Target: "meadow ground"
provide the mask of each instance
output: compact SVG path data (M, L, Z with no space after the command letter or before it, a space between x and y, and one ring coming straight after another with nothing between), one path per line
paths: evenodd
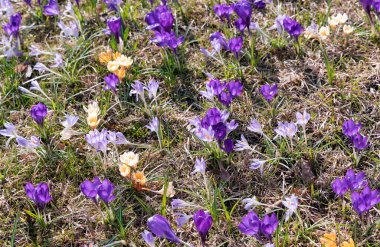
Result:
M46 17L34 1L31 8L23 1L11 2L15 12L20 12L22 17L19 39L23 55L7 59L3 56L0 63L0 126L8 122L15 125L19 135L28 139L33 135L41 137L41 147L25 148L13 140L6 146L7 138L0 135L0 246L81 246L93 244L100 246L146 246L140 234L147 229L147 219L155 214L165 215L178 237L195 246L202 246L192 219L182 227L175 227L176 212L192 215L200 207L213 216L213 225L208 234L206 246L263 246L256 238L239 232L238 225L247 213L243 199L255 196L260 203L254 210L261 217L267 213L276 212L279 223L273 237L274 246L321 246L320 238L327 233L335 232L338 237L338 245L352 237L357 246L380 246L380 206L376 206L360 218L353 208L349 194L340 199L330 186L333 180L344 176L350 167L356 172L365 172L368 184L373 189L380 189L379 94L380 72L379 26L371 31L370 21L359 0L337 1L274 1L262 9L253 8L251 21L259 23L260 29L245 31L243 46L236 59L232 52L224 51L211 57L202 53L201 47L211 52L210 35L219 30L228 39L240 35L233 24L229 26L214 13L213 6L220 2L211 0L191 0L167 1L174 15L173 30L185 39L177 49L177 54L152 42L155 32L146 29L145 15L153 9L148 0L123 1L117 11L108 9L104 2L80 0L79 7L73 2L73 11L63 14L67 1L59 1L60 15ZM228 135L236 144L244 134L252 150L233 151L228 155L216 145L206 145L191 132L190 121L215 106L228 110L239 126ZM355 29L350 35L344 35L342 23L325 39L300 36L298 44L288 33L270 29L279 13L294 17L305 29L314 21L319 27L328 25L328 18L339 13L347 13L347 24ZM98 128L123 133L129 144L115 145L109 143L107 152L98 152L84 139L90 130L84 108L96 100L100 108ZM104 90L104 77L111 72L99 60L99 54L112 48L134 59L116 93ZM200 95L209 80L207 73L221 80L240 80L243 85L242 94L234 99L229 107L221 105L216 97L213 103ZM115 199L107 206L103 203L96 204L81 193L80 184L87 179L91 180L96 176L109 179L115 186ZM138 170L144 171L147 181L143 190L136 189L136 184L121 175L119 155L130 150L139 155ZM53 200L39 210L27 196L24 188L27 182L47 182ZM293 139L275 137L278 122L296 121L296 113L305 111L312 115L303 132L301 125ZM361 123L361 133L368 137L369 146L359 152L342 132L342 124L349 118ZM135 80L147 83L152 79L159 82L158 96L151 102L146 94L146 105L129 93ZM122 41L118 42L104 32L111 16L122 16ZM42 129L33 120L29 109L38 102L43 102L49 109ZM73 129L78 132L67 140L61 138L62 124L67 114L80 116ZM293 194L298 198L298 207L295 214L285 221L285 208L281 201ZM79 35L66 37L57 22L62 19L67 24L70 18L78 22ZM273 100L266 102L259 88L266 83L278 85L278 91ZM261 124L265 136L246 129L253 117ZM192 173L197 158L204 158L207 166L206 173ZM176 198L197 206L174 210L170 204ZM161 122L158 136L146 128L154 116ZM165 196L151 191L168 190L172 181L176 195ZM20 86L30 90L32 78L40 84L41 91L24 91ZM260 169L249 169L254 158L266 161ZM51 68L56 53L61 54L63 60L59 66ZM32 55L33 45L43 52L37 56ZM176 246L165 240L160 240L161 246ZM37 61L46 65L40 71L35 68ZM9 16L2 15L2 23L8 22Z

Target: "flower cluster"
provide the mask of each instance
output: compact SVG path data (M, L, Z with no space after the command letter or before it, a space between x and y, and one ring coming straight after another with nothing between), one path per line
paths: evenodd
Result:
M107 65L107 69L113 74L110 74L104 78L106 84L104 88L106 90L112 89L115 93L116 92L117 84L123 80L126 74L126 70L129 70L132 64L133 64L133 60L131 58L124 55L118 52L113 52L109 50L105 52L101 52L98 57L100 63Z
M11 123L4 123L4 125L5 129L1 129L0 131L0 135L7 137L8 137L8 139L6 143L6 147L8 147L11 140L15 139L19 146L30 149L34 149L40 146L40 138L33 135L30 138L30 140L18 135L16 127Z
M232 139L227 138L228 134L234 130L239 126L234 119L229 122L227 122L230 113L225 110L221 111L216 108L211 108L206 112L205 116L201 119L198 117L189 122L193 127L192 131L199 139L207 143L211 142L216 141L221 149L228 153L232 151L234 147L234 144Z
M136 171L138 163L139 163L139 155L134 153L135 152L124 152L120 157L119 170L121 175L131 180L133 185L135 189L139 191L143 189L145 185L146 181L146 178L143 172L139 171Z
M342 130L343 134L349 138L353 144L356 149L360 151L368 147L369 145L367 137L361 134L360 133L361 128L362 126L360 122L356 124L354 120L353 119L349 119L344 122L342 126Z
M226 82L227 81L221 82L220 80L216 79L210 79L210 80L206 85L206 91L200 91L200 94L204 97L212 101L213 101L215 96L217 97L220 102L221 103L227 107L231 104L232 100L241 95L243 90L243 86L240 81L230 80L232 81Z
M35 186L32 183L28 182L25 187L25 192L28 197L39 207L42 208L44 208L46 204L50 202L52 200L47 183L40 183Z
M113 194L115 186L107 179L105 179L102 181L98 178L100 177L96 177L92 180L94 181L86 180L81 183L80 187L83 194L87 197L92 200L93 200L97 205L100 199L106 204L107 204L116 198Z
M8 59L15 56L21 56L22 52L19 51L20 45L19 34L20 26L22 18L20 13L14 13L16 14L12 14L9 18L9 22L5 24L2 26L6 36L2 35L2 43L4 46L3 51L7 58Z
M156 214L148 219L147 225L151 232L145 230L142 234L142 236L146 243L150 246L154 246L155 241L152 233L159 238L163 238L175 243L180 243L188 245L178 238L171 228L170 224L166 218L160 215ZM200 236L201 240L204 246L205 240L206 242L207 235L213 223L213 220L210 214L201 209L196 211L193 216L186 216L181 218L185 218L186 223L189 219L193 218L196 229Z
M270 215L265 215L261 221L260 219L256 213L252 211L251 211L245 216L244 216L238 226L239 230L243 233L254 237L261 242L262 242L264 238L268 239L270 242L272 239L272 234L276 231L278 224L277 216L276 216L275 212Z
M183 36L176 38L176 34L173 30L174 18L171 9L165 4L164 4L157 7L150 12L146 15L145 20L148 25L147 29L154 31L155 37L151 40L159 46L162 47L167 47L171 49L175 54L177 51L177 47L182 44L184 40Z
M106 153L107 149L107 144L112 143L116 145L124 144L128 144L128 142L122 132L116 132L110 131L104 128L103 127L102 131L98 131L97 129L94 130L89 132L85 137L86 140L89 145L96 149L97 152L103 151L101 152Z
M338 196L343 197L349 189L352 192L351 197L353 207L360 217L366 212L379 203L380 203L380 197L379 193L377 189L373 190L369 187L367 182L365 178L365 173L363 172L356 174L352 169L348 169L344 178L336 178L331 185L332 189Z

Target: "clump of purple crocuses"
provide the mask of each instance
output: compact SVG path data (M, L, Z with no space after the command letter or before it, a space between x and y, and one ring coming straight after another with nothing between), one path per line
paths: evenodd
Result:
M239 229L242 233L255 237L258 241L263 242L265 238L266 239L270 241L272 240L272 236L273 234L276 230L278 225L278 221L277 217L275 213L273 213L270 215L265 215L261 221L260 219L256 213L252 211L250 211L247 215L243 217L241 222L238 226Z
M25 191L27 196L40 208L44 208L46 204L50 202L52 200L47 183L43 182L36 185L38 186L34 186L32 183L28 182L25 187Z
M224 83L217 79L210 79L210 80L206 85L206 91L200 91L200 94L206 98L212 101L214 100L214 97L217 97L220 102L221 103L225 106L227 107L231 104L232 100L241 95L243 90L243 86L241 82L238 80L232 80L228 82L224 81Z
M331 185L332 189L338 196L343 198L343 197L349 190L351 193L351 199L354 210L358 213L359 217L362 217L362 215L380 202L380 197L379 193L377 189L371 190L365 177L365 173L361 172L357 174L351 169L348 169L344 178L336 178Z
M191 130L199 139L207 143L217 142L220 148L227 153L229 153L233 150L234 146L233 139L227 138L229 133L236 129L238 125L235 120L231 120L230 122L226 122L230 114L229 112L225 110L221 111L215 107L208 110L205 115L202 119L198 117L190 121L190 124L195 127Z
M165 47L170 48L175 54L177 51L177 47L185 41L183 35L177 38L175 32L173 31L174 17L171 10L167 5L164 4L157 7L150 12L146 15L145 20L148 25L147 29L154 31L155 38L150 39L160 47Z
M116 198L113 194L115 186L107 179L105 179L102 181L98 178L100 177L96 177L92 180L94 181L86 180L80 185L80 186L82 193L87 197L92 200L93 200L97 205L100 199L106 204L107 204Z
M357 125L353 119L349 119L344 122L342 127L342 131L344 135L348 137L351 141L356 149L360 151L368 147L369 143L368 142L368 138L365 136L359 133L361 129L362 126L360 122L357 123Z

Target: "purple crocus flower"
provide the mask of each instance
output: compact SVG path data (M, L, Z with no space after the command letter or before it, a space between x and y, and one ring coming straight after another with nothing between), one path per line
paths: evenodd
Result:
M114 188L115 187L108 179L104 179L104 180L100 186L98 188L98 194L101 199L107 204L116 198L115 197L113 194L114 190Z
M214 132L214 137L218 140L216 141L220 142L225 138L227 133L227 129L226 125L222 122L220 122L212 126L212 128Z
M354 210L355 210L361 218L362 214L368 211L373 207L379 203L380 203L380 198L379 193L377 189L371 191L370 187L366 186L361 192L356 192L356 191L352 193L351 198Z
M20 13L16 13L16 14L11 15L8 23L4 25L3 24L3 29L5 32L9 37L11 36L15 38L17 38L19 34L19 30L22 18Z
M148 25L147 29L156 31L161 32L171 32L172 26L173 28L174 19L173 15L170 9L170 8L165 5L160 5L152 11L147 14L145 18L145 20L149 26Z
M119 38L121 37L121 31L122 21L120 17L113 17L108 20L107 21L107 25L110 31L114 36L117 42L119 42Z
M35 188L34 185L32 183L28 182L25 187L25 191L27 196L32 200L33 200L38 207L43 208L44 208L44 206L52 200L52 198L49 192L49 188L47 184L48 183L39 183Z
M225 145L221 148L228 154L231 153L233 151L234 147L234 143L232 139L228 138L229 139L225 139L223 144Z
M214 107L215 108L210 108L206 113L204 118L202 120L202 125L203 127L207 127L212 126L218 124L221 120L221 113L218 109Z
M230 93L228 92L222 91L224 92L221 92L218 96L219 101L224 105L228 107L231 103L232 101L232 97Z
M109 10L113 10L117 12L118 12L118 7L120 6L121 2L121 0L104 0L104 2L107 6Z
M344 122L342 127L342 131L347 137L351 138L357 135L359 132L362 126L360 122L359 121L356 125L353 119L349 119Z
M162 216L158 214L154 215L148 219L147 225L151 232L158 237L167 239L169 241L177 243L182 243L182 240L179 239L172 230L169 223L167 219Z
M345 178L339 179L341 178L336 178L331 185L331 186L333 190L339 197L343 197L346 192L347 192L349 188L347 182Z
M43 14L47 16L55 16L60 14L59 7L57 1L53 0L50 0L48 4L43 7L44 11L43 9Z
M357 149L360 151L368 147L369 145L367 137L362 135L363 134L357 133L353 138L352 140L355 147Z
M215 96L220 94L225 88L225 84L220 82L220 80L216 79L212 79L208 82L207 86L208 86L213 89L213 91L215 95Z
M233 7L228 5L229 4L219 4L214 6L214 11L215 13L222 21L227 20L228 24L230 21L230 15L231 15L233 11Z
M371 24L373 24L372 18L371 15L371 7L373 3L373 0L360 0L360 2L364 9L368 15L370 19Z
M104 90L113 90L111 91L116 92L118 83L119 83L119 79L118 78L115 74L112 73L110 74L109 75L104 77L104 78L106 85L105 84Z
M277 93L278 89L277 88L277 84L273 84L273 86L268 85L270 84L266 84L262 86L261 85L260 91L264 98L269 102L272 100Z
M376 13L380 13L380 0L373 0L372 4L373 8Z
M240 17L234 23L236 27L239 31L244 32L245 27L246 28L249 28L250 24L250 21L252 13L252 7L250 3L246 0L242 0L242 1L235 4L234 7L234 9L235 13Z
M214 32L214 33L210 35L210 43L212 44L213 48L216 52L219 52L222 48L226 50L228 50L228 45L225 38L222 33L218 32Z
M87 197L97 203L99 198L101 199L107 204L115 198L113 194L114 189L114 185L107 179L104 179L103 183L99 178L100 177L95 177L92 182L88 180L86 180L80 185L82 193Z
M304 30L304 28L294 19L289 18L291 17L286 17L283 21L283 26L285 30L286 31L288 32L290 36L296 38L294 39L298 40L298 38L302 33Z
M270 240L272 239L272 235L276 230L278 225L278 221L275 213L273 213L269 216L270 215L265 215L262 220L261 223L260 228L261 232L266 238Z
M253 0L253 6L259 9L264 9L266 6L266 1L262 0Z
M228 42L228 47L231 52L233 52L236 58L238 57L238 53L239 53L243 45L243 38L241 37L234 37L236 38L231 38Z
M363 172L356 174L355 173L352 169L348 169L344 178L350 190L353 191L362 189L363 187L367 185L367 182L365 178L365 173Z
M261 222L259 218L255 212L251 211L247 214L247 215L243 217L241 222L239 223L238 228L242 233L248 235L253 236L257 238L259 238L259 237Z
M193 217L195 226L201 238L202 243L205 243L208 231L209 231L213 223L213 220L210 214L200 209L195 213Z
M40 103L37 104L31 107L30 114L33 119L38 125L43 126L44 120L47 114L47 109L46 105L40 102Z
M99 187L102 183L99 178L99 177L96 176L93 180L93 181L88 180L88 179L81 183L80 187L83 194L87 197L92 200L96 203L98 202L98 191Z
M236 97L241 95L243 90L243 86L240 81L236 80L238 81L231 80L227 85L227 88L230 93L233 97Z
M26 2L31 8L31 0L24 0L25 4Z

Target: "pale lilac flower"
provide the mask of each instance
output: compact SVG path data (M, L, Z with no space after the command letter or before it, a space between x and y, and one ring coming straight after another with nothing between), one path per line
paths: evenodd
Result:
M283 23L284 19L288 17L289 16L283 15L279 15L275 20L275 24L268 29L268 30L272 30L277 29L278 33L282 34L284 30Z
M38 56L42 54L43 54L43 50L42 52L36 45L30 45L29 50L30 48L29 56Z
M115 145L128 144L130 143L125 137L123 133L119 132L108 131L107 136L108 143L109 142L115 144Z
M107 140L108 132L105 128L100 132L96 129L94 131L90 131L86 136L85 138L88 144L94 148L95 148L97 152L101 151L105 153L107 149L108 139Z
M210 126L206 129L207 128L197 128L194 130L194 134L200 139L203 141L208 142L212 142L214 137L214 131L212 130L212 126Z
M7 59L8 60L13 57L17 57L22 55L22 52L20 52L18 47L17 42L13 42L13 35L8 38L7 36L3 35L2 36L1 44L3 47L3 52Z
M199 93L204 97L209 100L213 102L214 101L215 93L213 87L212 87L207 84L206 87L206 91L200 91Z
M286 127L284 123L280 122L278 123L278 127L274 129L275 133L279 136L282 137L286 137L287 135Z
M42 93L43 93L43 91L39 84L36 80L32 80L31 83L31 85L30 90L33 91L38 91Z
M136 80L134 84L131 85L133 89L131 90L129 95L131 95L135 94L136 98L136 101L138 101L138 97L140 96L143 101L145 97L144 94L144 87L142 83L140 81Z
M19 146L31 149L34 149L40 146L40 140L39 138L35 136L31 136L31 138L32 139L28 140L22 137L17 137L16 140Z
M149 247L155 247L155 238L154 238L152 233L146 230L144 230L144 231L141 235L144 240Z
M310 115L305 109L303 113L303 114L299 112L296 113L297 123L298 124L304 127L308 122L310 119Z
M67 115L65 120L62 122L60 123L63 125L64 129L60 132L61 138L61 140L66 140L70 139L73 135L77 135L82 133L77 131L76 131L71 128L75 125L79 118L78 116L68 115Z
M248 143L248 142L244 136L245 135L241 135L241 140L238 140L235 146L234 150L236 151L251 150L251 148L249 144Z
M256 119L252 118L249 127L248 125L248 130L253 131L251 132L259 133L259 134L263 133L262 127L261 125Z
M147 88L146 88L148 92L148 97L151 99L155 99L157 97L157 93L159 85L159 82L154 80L151 80L148 84Z
M204 174L206 169L206 164L204 158L199 159L197 158L195 163L193 172L190 174L194 174L198 172Z
M178 228L180 228L184 226L193 216L192 215L188 215L181 213L176 213L176 216L180 216L176 218L176 223Z
M159 132L159 121L157 117L154 117L151 122L147 125L144 127L147 127L150 131L155 132L156 132L157 135Z
M245 204L244 209L249 211L252 210L253 210L258 206L262 205L263 204L258 201L256 196L251 197L253 198L246 198L242 200L242 204L243 203Z
M230 120L232 121L226 123L227 131L227 135L238 127L238 123L234 120Z
M6 0L0 0L0 17L5 16L3 17L8 17L12 15L14 13L14 9L12 3L10 1Z
M77 37L79 36L79 32L77 23L74 21L70 21L66 26L62 20L61 19L58 23L58 26L61 30L61 35L65 36L66 37L71 37L69 36Z
M255 170L260 169L260 172L262 175L263 171L264 165L266 162L266 160L252 159L252 163L250 165L250 169Z
M285 125L286 131L286 135L290 138L291 138L296 134L297 130L297 125L295 123L291 122L286 122Z
M288 221L291 215L296 212L298 205L298 201L297 197L293 194L292 193L291 197L285 197L285 201L282 201L282 203L287 209L286 213L285 214L285 221Z
M171 203L171 206L173 210L187 208L185 207L189 207L193 206L189 203L180 199L173 199Z
M0 135L2 135L6 137L9 137L6 143L6 146L7 148L11 140L18 137L17 131L15 126L11 123L7 122L4 124L5 129L1 129L0 131Z
M47 66L40 62L37 62L33 69L38 71L40 73L44 72L48 70Z
M54 59L54 64L49 67L54 68L56 68L61 66L63 62L62 55L58 53L56 53Z

